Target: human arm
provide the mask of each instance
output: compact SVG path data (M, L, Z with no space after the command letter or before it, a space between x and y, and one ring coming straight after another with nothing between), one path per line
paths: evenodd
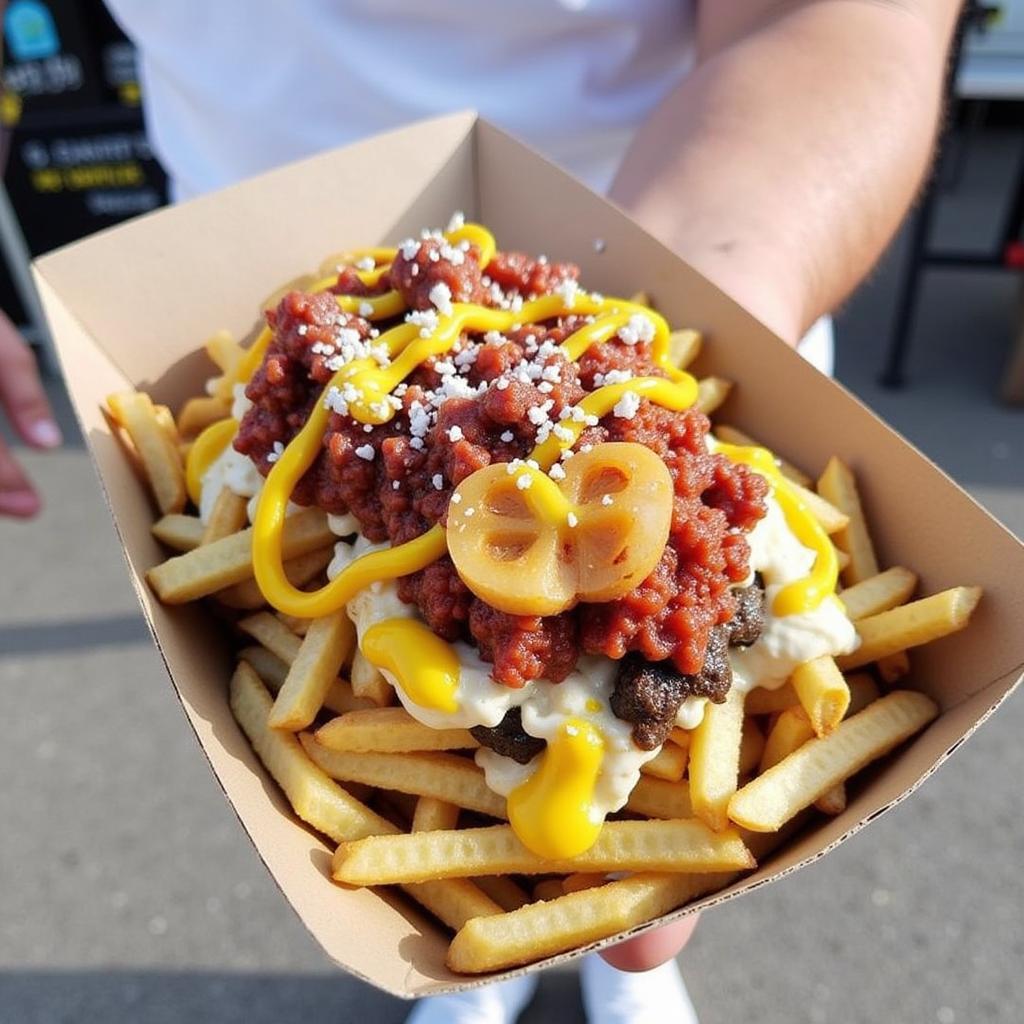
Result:
M795 343L815 319L835 308L866 274L891 237L919 187L930 157L939 116L946 55L960 5L959 0L801 0L705 0L698 7L698 65L640 128L610 193L643 224L787 341ZM605 951L605 960L623 970L646 970L676 955L691 937L697 918L689 917Z
M892 236L921 183L933 147L940 108L946 55L960 5L954 0L704 0L697 10L697 66L640 128L610 192L638 220L791 344L821 315L834 309L866 274Z

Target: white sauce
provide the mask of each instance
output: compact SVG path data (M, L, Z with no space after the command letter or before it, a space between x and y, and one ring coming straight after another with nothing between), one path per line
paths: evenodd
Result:
M511 707L521 706L524 731L532 736L550 741L570 716L587 719L599 729L607 744L594 795L595 811L604 816L623 807L638 779L641 766L658 752L641 750L632 743L631 726L611 713L610 700L618 663L602 656L583 656L571 674L559 684L537 679L516 690L492 681L489 666L469 644L460 641L452 645L462 667L457 693L458 711L451 715L414 704L391 674L384 672L409 714L430 727L496 726ZM799 543L786 524L780 505L769 495L767 515L749 535L751 572L761 572L766 584L766 610L762 637L748 649L730 648L729 656L733 671L733 685L746 692L758 686L781 687L796 666L820 655L847 653L857 647L857 634L838 601L830 598L810 612L780 618L770 613L774 597L784 585L809 574L815 554ZM250 522L264 481L252 461L229 446L203 476L200 516L205 523L222 486L250 498ZM399 600L394 582L377 582L353 598L347 607L360 639L370 626L387 618L415 618L417 610ZM490 788L505 797L530 776L539 765L539 756L525 766L483 747L475 755ZM327 576L332 579L355 558L388 545L373 545L358 534L358 520L350 515L329 516L329 528L341 538L357 534L354 545L339 540ZM707 699L691 696L681 706L675 722L684 729L695 729L703 719ZM240 419L250 404L238 386L231 415ZM299 507L289 502L289 515Z
M210 465L201 478L200 487L199 518L205 525L208 521L221 490L226 487L235 494L250 499L247 506L247 518L250 523L254 522L259 496L264 486L264 478L250 457L236 451L232 444L228 444L222 452ZM245 394L245 383L234 384L231 417L240 422L252 404ZM301 510L301 506L288 502L286 509L286 516ZM355 531L347 530L348 535Z
M611 713L610 700L617 671L617 662L601 656L582 656L573 672L559 685L537 679L516 690L492 681L490 667L469 644L458 642L452 645L462 667L456 698L459 708L453 715L416 705L404 692L392 673L384 673L411 715L431 728L497 725L511 707L521 706L523 729L531 736L551 741L569 717L587 718L605 737L606 748L594 795L595 810L603 816L621 808L638 780L641 766L658 752L640 750L632 741L631 726ZM807 575L816 556L791 534L779 504L769 495L767 515L750 534L751 570L762 573L766 586L766 612L762 638L748 649L729 649L735 684L745 692L757 686L779 687L798 664L824 654L843 654L856 647L857 635L838 601L829 599L812 612L779 618L771 613L772 601L783 585ZM392 617L412 618L417 612L398 598L394 582L377 582L353 598L347 607L360 639L371 625ZM483 747L475 755L491 790L506 796L538 769L540 757L525 766ZM357 537L354 546L340 541L327 573L331 580L355 558L370 551L386 548ZM701 723L707 701L700 696L686 699L676 719L681 728L692 729Z

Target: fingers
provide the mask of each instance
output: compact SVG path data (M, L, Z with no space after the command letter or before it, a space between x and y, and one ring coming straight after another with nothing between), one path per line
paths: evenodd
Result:
M40 380L34 355L5 315L0 314L0 401L19 435L30 445L41 448L53 448L61 443L62 438Z
M622 971L639 972L649 970L675 957L689 940L698 923L699 915L688 915L680 920L602 951L600 955L612 966Z
M41 506L40 500L31 483L5 443L0 438L0 514L27 518L37 514Z

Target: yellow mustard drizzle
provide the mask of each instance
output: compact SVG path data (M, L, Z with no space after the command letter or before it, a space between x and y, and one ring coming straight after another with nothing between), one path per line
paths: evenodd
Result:
M213 423L201 432L190 447L186 461L186 486L190 499L199 507L202 489L202 478L212 464L232 441L238 431L238 422L232 418L226 418Z
M399 315L406 308L400 294L394 289L377 296L336 296L339 308L348 313L362 315L361 311L366 305L371 310L365 317L372 321L386 319ZM373 286L389 270L398 250L392 247L370 247L344 253L338 257L339 264L353 264L368 256L379 265L369 270L356 270L357 276L364 285ZM496 252L496 242L493 235L483 226L471 223L444 234L444 238L454 246L465 240L477 248L480 254L480 266L486 268ZM237 367L233 383L248 382L260 364L272 339L272 331L265 325ZM315 281L308 290L312 292L327 291L338 282L338 273Z
M761 447L733 445L715 441L714 449L733 461L745 464L767 479L771 485L789 528L799 542L816 554L811 572L808 576L785 585L775 597L772 608L774 615L785 616L808 612L818 607L829 595L834 595L838 577L838 563L834 548L828 536L780 471L771 452Z
M550 859L563 859L579 855L593 845L599 834L604 820L593 809L594 792L603 757L605 744L600 731L590 722L576 717L567 719L541 755L540 765L529 778L509 793L507 804L509 820L518 838L534 853Z
M377 668L389 672L399 679L408 698L420 706L445 713L453 713L459 709L456 694L460 678L461 666L458 657L450 645L436 635L425 623L415 619L392 618L375 624L365 631L360 644L361 653Z

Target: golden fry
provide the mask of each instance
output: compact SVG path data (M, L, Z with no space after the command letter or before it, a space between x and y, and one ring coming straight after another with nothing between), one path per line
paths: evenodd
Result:
M223 487L217 497L204 532L201 543L205 545L237 532L247 526L247 499L232 492L227 487Z
M549 901L564 895L564 889L561 880L557 879L545 879L535 884L532 891L532 901Z
M846 528L849 522L849 517L834 505L815 492L798 484L793 483L793 488L803 502L807 509L822 528L826 534L835 535Z
M688 750L668 740L662 747L654 758L644 763L641 767L641 772L645 775L671 782L677 782L682 779L687 767L688 757Z
M747 694L745 702L745 712L752 715L773 714L798 705L799 699L791 683L787 682L783 685L774 689L769 689L762 687L756 687Z
M751 716L747 715L744 720L741 741L739 767L739 777L744 778L756 770L760 762L765 746L765 738L757 724Z
M692 329L679 329L671 332L669 338L669 356L672 363L680 369L685 369L697 358L701 350L703 339L700 332Z
M177 420L177 429L181 438L192 439L213 423L230 416L230 402L223 398L212 396L197 396L187 400L179 413Z
M734 829L715 832L697 819L662 821L607 821L593 847L574 858L550 860L535 855L522 844L508 825L440 832L391 835L339 846L333 862L334 879L356 886L416 881L434 878L507 873L540 874L652 869L692 873L751 868L755 863Z
M302 587L320 573L330 562L333 557L334 546L322 547L286 561L284 567L286 575L291 583L297 587ZM228 607L244 610L253 610L265 607L266 601L255 579L250 578L219 591L215 595L216 599ZM290 626L298 635L302 635L299 629Z
M738 791L729 803L729 818L741 827L757 831L775 831L801 810L874 760L882 756L927 725L940 712L936 704L923 694L906 690L892 692L845 721L830 736L811 739L790 755Z
M449 949L448 965L452 970L468 974L488 972L531 962L541 958L570 950L631 929L725 886L735 878L735 874L681 875L649 873L611 882L599 887L568 894L551 901L531 904L500 916L471 920L458 932Z
M855 624L861 640L860 646L851 654L838 658L837 663L844 672L919 645L944 637L965 627L981 597L981 589L977 587L955 587L939 593L860 620Z
M849 618L855 620L874 615L902 604L907 601L917 585L917 576L910 570L903 567L893 567L843 590L839 595Z
M683 781L671 782L643 774L630 794L625 809L650 818L665 819L677 819L694 817L690 799L688 782Z
M726 400L733 386L731 381L717 377L711 376L698 380L698 398L693 406L708 416L721 406Z
M487 787L482 772L471 760L444 752L388 753L357 753L332 751L321 745L309 734L301 734L301 741L310 757L331 776L340 781L356 781L420 796L430 796L497 818L505 818L505 799Z
M474 878L473 882L491 899L505 911L514 910L531 902L530 895L509 877L501 875L488 875Z
M690 793L694 814L712 828L720 831L728 826L727 806L737 787L744 715L744 694L733 686L723 704L707 703L703 720L691 734L689 771Z
M163 514L183 512L187 498L184 469L177 447L177 441L170 436L165 424L161 423L150 397L142 392L124 392L110 395L107 401L113 417L129 436L137 452L158 507Z
M236 623L240 629L256 640L283 661L291 666L298 656L303 641L294 634L270 612L259 612Z
M822 656L800 665L792 672L791 681L802 706L807 713L816 735L823 736L833 731L845 715L850 702L850 695L847 683L832 657Z
M199 517L176 513L170 513L163 516L152 525L151 532L160 542L175 550L183 552L192 550L200 545L205 528Z
M316 741L330 750L360 752L395 752L472 749L479 745L466 728L436 729L424 725L413 718L401 707L372 707L365 710L349 712L325 724L315 734Z
M836 534L835 541L838 547L850 555L850 563L841 575L844 585L850 586L879 574L879 568L873 545L867 527L855 478L850 469L838 457L832 457L818 482L818 492L849 518L847 526Z
M150 585L164 604L179 604L212 594L231 585L253 577L252 550L252 527L175 557L149 570L146 575ZM306 509L287 518L283 534L282 551L284 559L290 559L324 547L336 539L328 527L326 516L319 509Z
M814 728L806 711L800 706L781 711L768 735L760 763L758 774L762 774L769 769L783 760L815 735Z
M237 667L230 684L230 701L232 711L264 765L284 791L298 816L319 831L336 841L396 831L393 826L342 789L311 761L293 735L270 728L268 721L272 705L271 697L254 671L245 661Z
M909 674L910 670L910 662L907 650L903 650L879 659L876 666L879 674L886 685L891 687L895 683Z
M460 811L457 805L426 796L421 796L416 802L411 827L412 832L443 830L451 830L456 828Z
M357 696L368 699L378 706L385 707L393 702L395 695L393 689L379 669L373 665L356 649L353 656L350 675L353 691Z
M271 727L295 732L310 725L322 706L327 693L345 659L355 642L355 627L343 609L330 615L313 620L290 667L288 675L275 700L270 719Z

